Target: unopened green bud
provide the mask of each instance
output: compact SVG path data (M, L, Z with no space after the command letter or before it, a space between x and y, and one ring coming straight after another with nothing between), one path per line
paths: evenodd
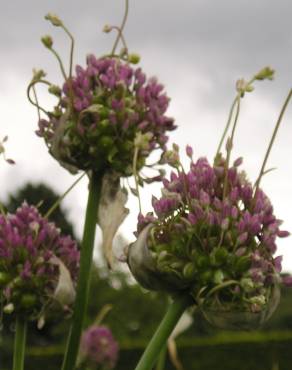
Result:
M221 247L219 248L217 248L215 252L215 256L216 262L220 264L226 262L226 261L228 257L228 252L225 248Z
M194 263L190 262L185 265L183 270L183 274L186 279L193 279L196 273L196 269L195 268Z
M11 277L8 273L4 272L0 272L0 286L3 286L7 284L11 278Z
M249 269L249 268L251 264L251 260L250 256L241 256L243 257L239 257L235 263L234 268L237 273L241 273L244 272Z
M213 278L214 283L217 284L221 284L223 282L224 278L224 272L223 274L222 270L219 269L215 271Z
M203 255L199 256L198 257L196 261L196 265L200 268L204 268L208 266L209 264L209 258L206 256L201 256Z
M179 152L179 148L178 144L174 143L173 143L172 147L173 145L173 150L178 153Z
M130 54L129 53L128 60L129 62L133 64L138 64L140 61L140 56L138 54L134 53Z
M46 35L42 37L41 40L43 44L46 48L51 49L51 48L53 44L53 40L51 36L50 35Z
M170 265L171 269L173 269L177 270L177 269L181 270L184 266L184 262L182 261L177 261L170 263L169 267Z
M213 279L213 274L212 270L208 270L204 272L203 273L201 276L202 280L204 284L211 282Z
M247 82L243 79L239 79L236 83L236 89L241 95L241 97L243 97L245 92L251 92L255 89L254 88L251 84Z
M262 306L266 304L266 300L265 296L261 295L260 295L258 296L257 296L250 298L250 302L254 304L256 304Z
M251 292L255 287L255 286L251 278L242 278L240 281L240 283L243 289L247 292Z
M33 69L33 79L31 80L35 81L38 81L45 77L46 75L46 73L42 70L41 69L39 70Z
M164 262L165 260L169 259L170 255L165 251L163 251L159 253L158 256L158 260L157 258L158 263Z
M106 25L103 27L103 32L108 33L112 31L112 26Z
M124 47L123 47L120 52L119 54L120 58L126 58L128 55L128 49Z
M101 129L105 129L109 127L110 125L110 121L108 119L104 119L100 121L99 125Z
M123 167L124 171L126 176L131 176L133 174L132 167L133 166L130 165L126 166L126 168Z
M99 141L99 145L103 148L110 148L112 145L113 147L114 141L111 137L107 136L102 136Z
M27 294L22 295L20 303L23 308L28 309L33 307L36 303L37 299L36 295L27 293Z
M58 16L51 13L48 13L45 17L45 19L51 22L54 26L58 27L63 26L63 24L61 20Z
M136 148L138 148L142 150L147 150L149 147L149 143L152 138L153 138L153 134L149 132L142 134L141 132L137 132L136 136L134 140L134 144Z
M90 155L96 155L97 154L97 150L98 150L96 146L90 146L88 151Z
M275 71L268 66L266 67L265 67L256 74L254 78L257 80L262 80L267 79L271 80L275 77L274 76Z
M59 86L55 85L52 85L48 88L48 92L58 97L62 96L61 95L61 88Z
M14 278L13 282L13 286L15 287L19 287L23 286L23 281L21 277L20 276L16 276L18 277ZM20 273L23 269L22 265L18 265L18 269Z
M109 110L106 108L105 107L101 107L99 110L100 119L102 120L101 122L100 124L104 125L103 124L105 123L102 123L103 121L103 119L107 118L109 114ZM106 124L107 126L108 124L108 123Z

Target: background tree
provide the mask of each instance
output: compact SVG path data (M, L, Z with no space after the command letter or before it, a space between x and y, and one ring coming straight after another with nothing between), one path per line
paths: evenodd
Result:
M58 200L60 196L51 189L50 187L43 183L34 184L30 183L27 183L13 194L9 194L8 199L5 205L8 211L12 213L25 201L30 204L37 206L41 214L44 215ZM67 213L65 209L59 205L50 216L50 220L54 222L62 231L63 234L70 235L76 240L76 237L74 232L72 223L68 221L67 217Z

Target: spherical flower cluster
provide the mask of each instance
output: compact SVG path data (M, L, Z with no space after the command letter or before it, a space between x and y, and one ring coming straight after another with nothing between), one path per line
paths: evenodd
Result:
M112 168L125 177L133 174L132 166L135 146L138 146L137 170L144 166L146 157L155 149L165 149L165 144L168 139L166 132L175 128L173 120L165 115L168 105L169 99L163 91L163 86L154 78L147 79L141 68L135 69L118 58L110 57L97 58L91 54L87 59L87 67L76 66L76 76L66 81L62 90L56 87L50 90L59 96L59 101L53 112L49 112L49 120L40 119L38 135L44 138L52 155L64 165L73 171L77 169L98 171L102 169Z
M118 344L114 338L111 332L107 327L103 326L99 326L93 325L86 330L82 335L80 349L81 361L86 363L89 369L96 369L99 365L103 369L109 370L114 368L117 362L119 349Z
M69 276L72 287L77 278L79 263L79 253L76 243L68 236L62 236L56 226L41 216L35 207L24 203L14 214L0 215L0 295L2 304L5 312L9 313L22 314L33 319L37 318L44 308L49 303L53 303L55 298L60 304L63 298L55 296L57 286L59 295L61 293L60 278L61 273L65 271Z
M205 158L200 158L195 162L191 161L190 170L186 173L177 167L178 171L171 173L169 180L163 179L164 188L160 199L153 198L153 206L156 216L152 213L139 217L137 242L130 246L128 259L130 268L137 280L148 289L164 289L169 291L182 290L190 291L197 303L209 309L233 310L257 313L266 309L271 297L276 301L277 287L281 279L281 256L274 257L276 250L276 238L289 236L288 232L280 230L281 221L276 218L270 201L261 189L255 190L243 171L238 169L242 161L240 157L228 170L224 158L219 156L212 167Z

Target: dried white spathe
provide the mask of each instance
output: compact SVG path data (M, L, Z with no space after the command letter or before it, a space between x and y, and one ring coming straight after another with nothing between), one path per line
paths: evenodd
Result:
M98 223L101 229L103 241L102 242L102 247L103 253L109 267L113 268L113 260L112 243L115 235L118 229L128 214L129 213L129 209L125 207L128 197L126 189L122 189L120 185L120 179L118 174L112 172L106 174L103 180L100 203L98 211Z
M58 265L59 269L59 277L57 285L54 292L53 299L63 306L66 306L71 304L74 302L76 293L75 290L71 276L69 271L65 265L58 257L55 256L51 259L54 264Z

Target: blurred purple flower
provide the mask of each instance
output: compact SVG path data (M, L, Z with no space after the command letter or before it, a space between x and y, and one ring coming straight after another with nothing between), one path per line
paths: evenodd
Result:
M80 350L82 361L84 361L95 370L98 365L105 369L109 370L114 368L117 362L118 357L119 347L111 332L107 327L103 326L99 326L93 325L87 329L83 334L81 339Z
M36 317L43 307L50 299L54 300L55 290L60 280L61 268L65 267L68 271L74 284L76 280L79 267L79 252L75 241L68 236L62 236L56 226L41 216L36 208L25 203L16 210L15 214L0 215L0 273L1 279L0 292L2 296L4 306L9 305L14 307L14 312L26 312Z

